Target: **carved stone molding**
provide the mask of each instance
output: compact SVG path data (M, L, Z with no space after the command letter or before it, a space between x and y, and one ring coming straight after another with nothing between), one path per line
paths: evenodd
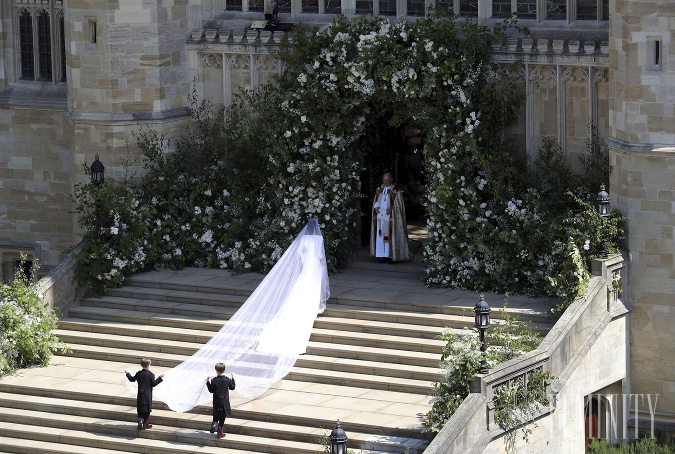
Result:
M557 68L554 66L535 66L530 73L530 80L541 79L557 79Z
M250 70L251 66L251 55L228 55L227 58L227 64L228 68L241 70L242 69L246 69Z
M222 54L214 54L211 53L207 54L200 54L201 67L210 67L223 68L223 59Z
M563 68L562 78L563 82L572 81L589 81L589 67L579 67L569 66Z
M594 83L596 84L606 82L608 81L608 68L595 68L594 77Z
M267 55L260 55L255 57L255 68L258 70L271 71L275 71L279 70L280 66L280 60L278 57Z

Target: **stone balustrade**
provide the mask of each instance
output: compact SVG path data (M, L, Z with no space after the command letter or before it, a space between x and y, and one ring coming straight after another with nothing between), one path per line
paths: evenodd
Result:
M424 454L449 454L454 452L471 453L482 453L491 441L503 436L510 428L504 429L495 422L495 410L494 397L500 387L524 389L532 372L548 371L555 379L548 383L546 391L550 404L539 409L538 414L528 415L531 420L556 412L556 397L600 335L614 318L623 316L628 311L619 299L626 258L618 254L603 260L595 260L592 267L593 275L587 293L572 304L559 319L537 349L494 367L488 374L478 376L472 385L472 391L426 450Z

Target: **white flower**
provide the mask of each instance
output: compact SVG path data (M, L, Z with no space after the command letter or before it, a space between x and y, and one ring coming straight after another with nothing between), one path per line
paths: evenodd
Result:
M197 215L201 214L201 212L202 212L200 207L196 206L194 208L194 214Z
M285 137L288 138L290 137L292 133L291 132L290 130L287 130L284 134Z
M176 248L174 251L174 255L179 256L183 253L182 252L180 248Z
M224 197L228 197L230 195L228 191L224 189L223 191L223 195Z
M303 73L301 73L298 77L297 79L300 83L304 85L307 81L307 75Z
M583 248L585 249L583 250L589 250L590 246L590 240L587 239L584 244Z
M110 233L114 235L117 235L118 233L119 232L117 227L113 227L110 229Z
M213 195L212 194L211 190L209 189L207 189L204 193L204 195L209 196Z
M301 118L301 120L303 123L307 121L307 117L304 115L302 115Z

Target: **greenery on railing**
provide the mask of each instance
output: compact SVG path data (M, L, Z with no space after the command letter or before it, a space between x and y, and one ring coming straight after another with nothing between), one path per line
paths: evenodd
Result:
M445 379L434 384L434 395L432 408L427 414L423 424L428 434L432 437L439 432L469 394L472 381L476 378L482 360L479 333L477 329L466 329L461 335L446 329L439 337L447 342L443 349L441 366L447 371ZM512 386L495 390L495 422L506 428L511 428L528 421L535 409L548 405L545 389L546 381L552 378L548 372L534 371L523 386ZM493 326L486 332L487 356L488 365L492 368L496 365L519 356L536 348L541 342L540 336L529 328L530 322L520 322L517 316L511 316L506 310L506 302L500 311L500 320L493 320Z
M39 266L35 260L30 271L25 270L26 262L23 256L12 283L0 285L0 376L12 373L17 369L40 365L46 365L55 351L59 349L67 351L68 347L57 338L53 333L58 323L58 309L54 310L42 302L42 296L37 293L33 284L36 272Z
M661 442L654 438L643 438L632 442L621 445L613 445L608 443L604 440L593 440L590 444L588 452L592 454L675 454L675 444Z

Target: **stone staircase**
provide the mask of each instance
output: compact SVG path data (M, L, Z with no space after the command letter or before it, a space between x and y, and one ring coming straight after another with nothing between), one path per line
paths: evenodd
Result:
M432 383L443 377L438 365L443 342L435 338L446 328L457 330L474 325L472 310L478 296L473 292L424 288L421 264L380 264L369 259L362 253L347 271L331 277L331 296L326 311L316 319L306 354L301 356L290 373L260 398L250 402L233 393L233 417L226 420L226 438L218 441L209 431L210 405L202 405L185 414L170 411L161 401L155 401L151 431L136 431L135 397L126 390L122 369L137 371L139 358L150 357L156 374L178 364L208 340L242 304L264 276L255 273L233 276L223 270L189 269L178 271L155 271L133 276L123 288L110 290L105 298L84 300L61 320L57 335L71 347L69 354L54 357L47 368L30 369L0 380L0 451L16 453L222 453L245 454L255 452L287 454L314 454L323 451L322 443L339 418L349 438L349 449L365 453L421 453L427 445L420 422L428 410ZM551 301L509 297L509 312L532 322L535 329L545 333L552 326L545 313ZM500 295L485 295L493 307L502 305Z

